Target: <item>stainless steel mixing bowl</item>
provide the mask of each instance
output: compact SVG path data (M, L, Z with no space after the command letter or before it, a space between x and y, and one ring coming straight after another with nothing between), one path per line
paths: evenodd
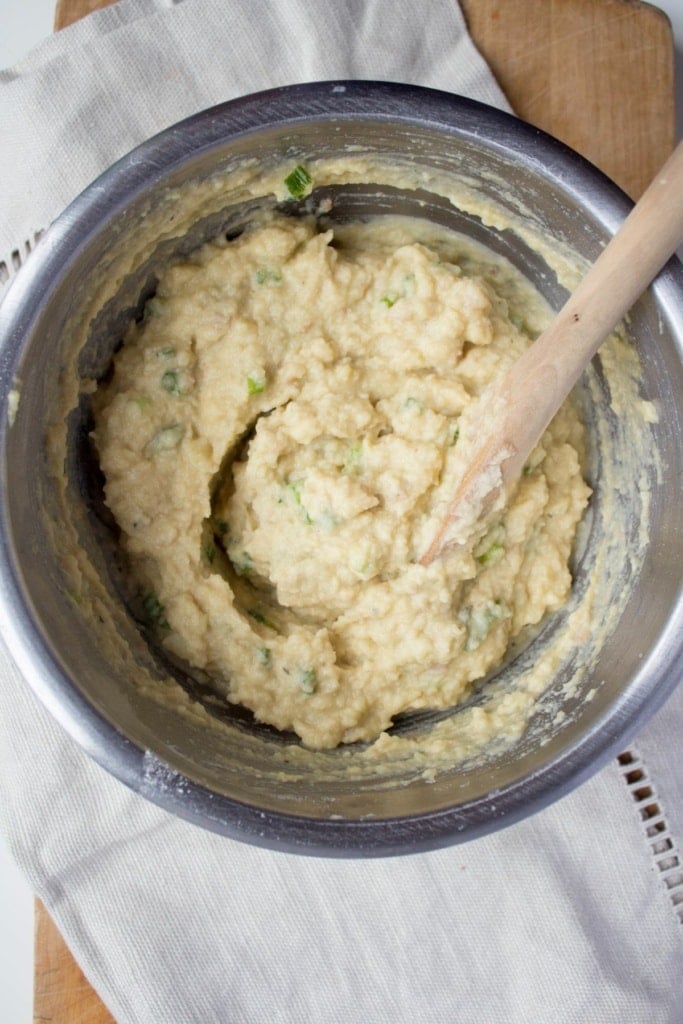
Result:
M625 197L597 171L565 147L512 117L455 96L392 84L345 82L304 85L255 95L206 111L148 141L105 173L52 226L13 285L0 312L2 413L0 438L4 485L0 515L2 554L0 594L4 635L29 685L89 754L137 792L198 825L257 844L309 853L364 856L411 852L475 837L536 811L570 790L611 758L659 707L681 677L683 665L680 520L683 443L682 413L683 274L674 260L633 312L629 327L642 361L641 397L656 402L659 422L643 427L651 438L647 502L632 474L619 477L619 501L626 524L622 549L605 562L608 468L618 468L628 436L616 429L593 439L588 468L594 488L593 509L575 565L574 607L584 601L590 575L600 574L606 592L624 596L618 617L590 664L583 665L583 640L560 666L523 737L511 746L430 776L400 764L357 770L354 750L316 754L307 770L290 764L286 746L293 741L255 722L237 708L215 708L203 687L151 649L117 593L111 537L99 509L100 481L88 458L88 398L81 397L68 417L65 462L56 466L47 441L64 376L102 376L125 324L153 289L157 267L219 232L235 232L250 216L254 205L227 203L221 189L207 184L190 226L182 224L187 182L209 182L251 159L260 164L363 153L424 170L423 187L414 190L378 185L337 186L332 216L342 219L395 211L427 217L471 233L519 264L557 307L565 292L539 255L512 231L498 231L474 213L462 214L429 186L436 175L452 175L515 212L522 206L538 230L591 261L630 207ZM62 545L73 529L98 581L88 606L70 599ZM135 664L146 678L175 676L212 718L193 717L137 686ZM562 616L550 620L528 647L472 699L487 701L487 687L504 685L541 646L552 644ZM597 360L585 414L610 395ZM72 523L66 525L58 494L60 478L67 481ZM427 715L397 723L405 733L433 727ZM83 347L69 372L70 345L85 324ZM117 667L112 648L126 652L126 668Z

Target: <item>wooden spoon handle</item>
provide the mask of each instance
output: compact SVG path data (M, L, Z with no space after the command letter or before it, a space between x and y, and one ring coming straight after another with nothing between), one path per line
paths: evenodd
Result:
M529 455L599 346L648 285L683 240L683 141L677 148L551 324L507 373L480 397L481 409L477 417L478 437L467 472L463 475L434 540L420 562L429 565L454 538L454 531L466 509L468 521L473 523L520 473Z

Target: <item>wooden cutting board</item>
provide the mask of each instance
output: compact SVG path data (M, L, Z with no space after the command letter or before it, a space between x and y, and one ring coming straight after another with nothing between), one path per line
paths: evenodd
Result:
M674 146L673 40L669 24L661 10L636 0L460 0L472 36L518 115L560 138L598 165L636 199ZM36 901L34 1024L115 1024L76 963L42 903ZM116 0L57 0L55 26L56 30Z

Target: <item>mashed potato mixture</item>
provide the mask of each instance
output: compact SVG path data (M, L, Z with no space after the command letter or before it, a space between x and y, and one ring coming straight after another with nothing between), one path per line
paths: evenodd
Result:
M209 676L216 691L281 730L294 730L313 749L378 738L401 711L454 706L503 659L512 639L565 602L572 584L568 564L577 525L590 495L581 473L583 427L571 402L564 406L532 455L504 510L428 567L418 564L465 460L459 426L463 411L530 343L551 315L541 299L512 266L450 232L394 217L322 232L311 219L272 216L232 240L207 244L187 261L168 268L114 360L114 372L94 395L94 436L106 482L106 502L115 516L129 564L132 605L170 655Z

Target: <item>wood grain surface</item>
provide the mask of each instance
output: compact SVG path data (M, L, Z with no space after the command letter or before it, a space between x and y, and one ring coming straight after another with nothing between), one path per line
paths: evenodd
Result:
M517 115L561 139L597 165L635 199L640 195L673 148L675 131L673 42L670 24L664 13L650 4L626 0L460 0L471 33Z
M57 0L55 12L54 26L55 30L59 30L79 20L83 17L97 10L113 4L117 0Z
M673 44L670 26L664 14L653 6L633 0L460 0L472 36L518 115L566 142L604 170L634 198L638 197L673 148L674 139ZM36 902L34 1024L114 1024L113 1019L86 980L42 903ZM61 29L114 0L57 0L54 29Z
M36 899L35 918L35 970L33 1024L117 1024L105 1007L85 977L43 904Z

